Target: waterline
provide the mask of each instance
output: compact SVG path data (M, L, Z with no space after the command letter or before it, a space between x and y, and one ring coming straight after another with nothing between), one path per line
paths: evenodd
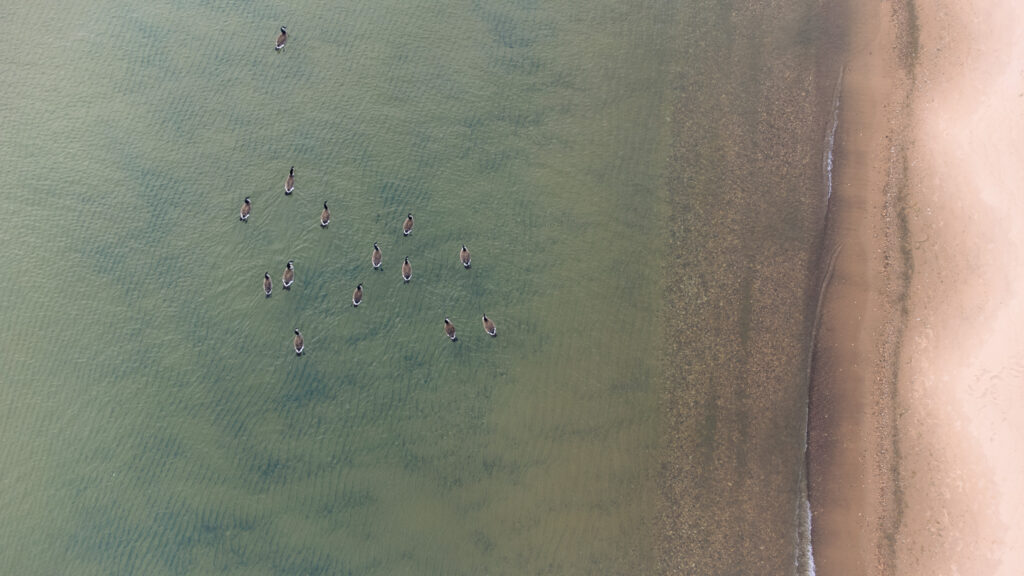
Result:
M843 75L845 68L840 66L839 75L835 85L832 103L832 115L830 124L825 136L825 142L823 158L823 172L825 180L825 194L826 205L831 198L833 190L833 176L834 158L835 138L839 123L840 103Z

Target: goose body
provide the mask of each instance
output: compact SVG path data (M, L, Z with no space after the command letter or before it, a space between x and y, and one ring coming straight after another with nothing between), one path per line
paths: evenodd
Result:
M323 209L320 218L320 223L321 227L327 227L330 222L330 212L325 201L323 205Z
M285 45L287 41L287 36L286 27L282 26L280 29L280 33L276 41L275 50L281 50Z
M471 255L469 251L465 245L463 245L460 254L460 260L464 267L468 269L471 265Z
M293 343L294 349L297 355L301 355L304 350L304 340L299 330L295 328L294 332L295 336L294 335Z
M374 243L374 249L372 253L371 260L374 269L378 270L381 268L382 258L382 253L377 243Z
M445 333L453 343L457 339L456 334L456 330L454 326L446 316L444 323L444 329Z
M286 180L285 187L285 194L289 195L293 192L294 188L294 166L290 168L289 175Z
M251 208L251 202L249 197L246 197L240 211L240 221L247 221L250 214Z
M406 257L402 266L402 275L404 282L409 282L411 278L411 266L409 262L408 257Z
M283 287L286 289L290 288L294 281L294 272L293 261L289 260L287 264L284 272L282 278Z
M485 313L482 318L482 323L486 333L492 337L496 336L496 327L492 320L491 321Z
M407 236L411 234L414 224L413 216L410 212L403 224L403 235Z
M362 300L363 296L363 291L362 284L359 284L355 290L353 294L352 301L354 307L358 307Z
M269 276L269 273L265 273L263 284L263 288L266 296L269 297L272 292L272 282Z

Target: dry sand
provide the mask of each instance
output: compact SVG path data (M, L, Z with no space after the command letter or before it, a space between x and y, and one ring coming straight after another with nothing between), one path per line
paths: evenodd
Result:
M905 2L852 2L854 27L843 104L831 242L842 247L825 300L812 395L810 480L818 574L921 574L1024 575L1024 337L1024 202L1024 4L1016 0L934 0L916 2L918 41L912 76L904 65L915 47ZM907 294L903 293L907 249L914 265Z
M915 268L912 280L899 380L899 444L904 513L896 544L896 566L900 574L1024 575L1024 337L1024 53L1024 5L1018 0L931 0L919 3L920 47L913 101L913 127L908 211Z

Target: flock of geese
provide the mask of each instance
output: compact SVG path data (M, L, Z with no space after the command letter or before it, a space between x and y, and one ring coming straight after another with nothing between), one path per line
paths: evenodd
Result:
M289 260L282 276L282 285L285 290L289 290L295 281L294 261ZM304 353L304 340L300 330L294 329L293 346L296 354L300 356ZM284 187L285 196L291 195L295 188L295 167L291 166ZM371 262L374 270L380 270L382 263L382 251L374 241ZM242 222L247 222L251 213L251 198L246 196L238 216ZM485 313L482 317L482 324L486 333L492 337L496 336L496 325ZM454 325L447 316L444 320L444 333L453 342L457 341L456 330ZM471 266L471 254L464 243L459 254L460 263L468 270ZM413 213L409 213L403 222L402 229L403 236L407 237L412 233L414 225ZM330 223L330 211L325 200L320 217L320 228L327 228ZM408 283L412 276L411 265L407 256L405 258L401 270L403 282ZM286 27L282 26L274 49L278 51L283 49L288 39ZM353 293L351 303L357 308L363 300L363 285L359 283ZM269 276L269 272L265 272L262 283L265 296L270 298L273 288L273 282Z

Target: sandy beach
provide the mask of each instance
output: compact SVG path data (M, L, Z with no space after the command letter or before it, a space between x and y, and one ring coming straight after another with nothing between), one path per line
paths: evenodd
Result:
M1024 574L1024 532L1019 521L1024 514L1024 342L1018 325L1024 317L1024 238L1021 233L1024 168L1020 154L1024 139L1024 6L1012 0L993 2L945 0L920 4L921 42L913 106L913 139L908 210L915 265L900 370L900 478L904 488L904 518L896 545L896 566L902 574Z
M826 295L815 361L811 411L810 476L815 551L819 574L1024 574L1024 531L1017 520L1024 514L1024 391L1024 344L1016 324L1024 317L1021 218L1024 128L1024 8L1012 1L938 0L911 4L899 2L851 6L853 20L837 152L836 194L830 215L829 249L839 252Z

